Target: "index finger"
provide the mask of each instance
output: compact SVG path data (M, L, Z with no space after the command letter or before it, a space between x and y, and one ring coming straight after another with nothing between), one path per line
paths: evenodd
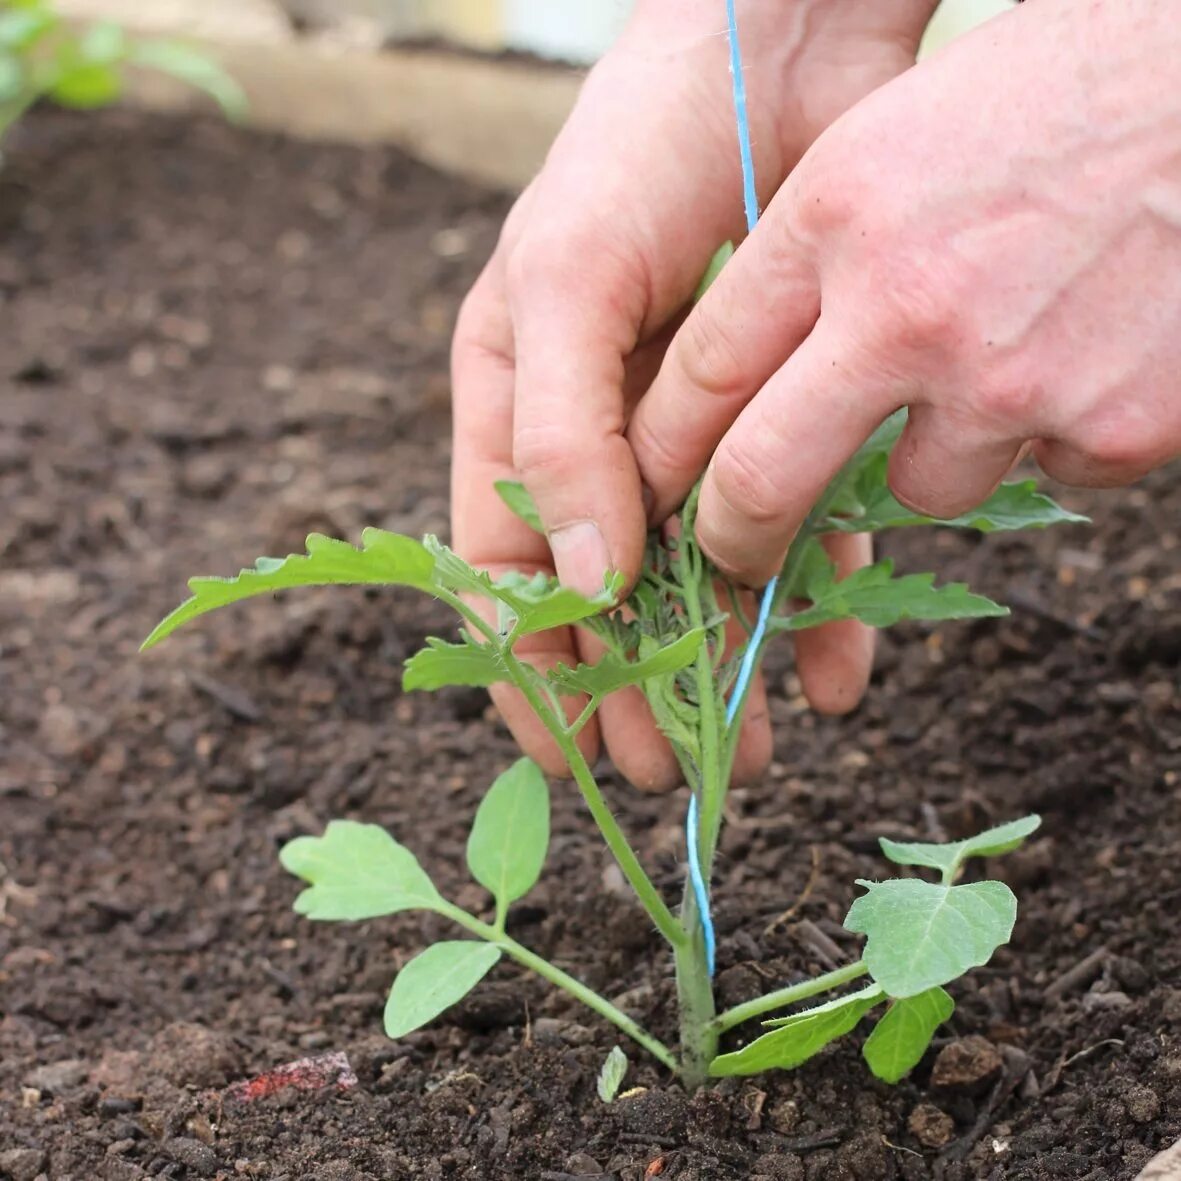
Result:
M737 250L674 337L656 379L633 413L627 436L645 484L652 492L651 521L662 521L675 511L704 469L719 442L747 404L809 334L820 314L820 286L810 247L791 228L785 199L789 195L781 191L759 224Z
M466 561L495 575L510 571L554 573L546 541L508 509L493 487L498 480L516 478L511 455L515 370L513 334L504 288L502 248L498 249L461 309L452 350L453 404L452 515L454 548ZM565 761L553 740L521 694L507 685L496 685L491 695L520 746L552 775L566 774ZM578 662L572 630L565 628L523 637L513 651L542 671L560 662L572 666ZM599 741L597 723L592 719L577 737L581 751L592 760L596 755ZM585 704L577 697L562 698L571 721Z

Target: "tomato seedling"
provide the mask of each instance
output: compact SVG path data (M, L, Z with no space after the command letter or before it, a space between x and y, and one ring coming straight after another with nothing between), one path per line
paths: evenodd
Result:
M523 758L497 778L479 806L467 846L467 867L492 898L491 922L444 899L411 852L381 827L345 820L331 822L323 835L298 837L280 852L283 867L307 883L295 909L313 920L357 921L410 909L433 910L475 938L435 943L408 962L392 983L384 1026L393 1038L417 1029L466 995L506 955L571 994L642 1046L692 1088L709 1078L797 1067L881 1006L888 1006L864 1045L874 1075L895 1082L913 1068L953 1005L943 986L987 960L1011 935L1018 902L1003 882L958 880L967 860L1011 851L1039 826L1034 815L948 845L882 841L884 854L895 863L939 871L939 882L911 877L868 883L849 911L845 928L866 937L862 958L718 1013L712 986L712 957L695 892L687 888L676 913L642 868L575 740L607 695L629 685L641 688L692 792L698 847L688 850L707 883L714 862L745 699L735 687L745 647L728 651L724 626L739 600L694 541L695 492L684 505L678 534L651 533L641 576L623 603L620 578L609 579L596 597L582 597L544 575L491 578L429 535L421 541L377 529L364 530L361 548L316 534L308 537L306 554L260 559L235 577L191 579L192 596L151 632L146 648L199 615L245 598L286 588L329 584L401 586L432 594L455 610L463 623L455 639L434 638L405 664L406 691L506 683L521 691L562 752L588 809L629 885L674 956L680 1007L679 1045L675 1051L602 996L517 942L505 931L508 908L532 888L542 872L549 839L549 791L538 766ZM789 550L778 581L767 636L851 618L881 628L905 619L954 620L1006 615L1006 609L960 584L936 585L932 574L895 575L891 561L881 561L839 580L819 540L825 535L937 524L986 532L1085 520L1061 508L1027 481L1003 485L983 506L953 521L935 522L903 507L888 490L888 455L904 424L901 413L886 421L826 490ZM524 636L569 624L585 627L601 640L607 652L597 664L538 671L515 653ZM744 1022L856 983L862 986L810 1009L768 1022L770 1030L737 1050L719 1053L720 1036ZM519 517L540 529L536 511L524 487L506 482L497 491ZM622 1075L617 1055L602 1088L612 1095ZM583 703L571 722L562 700L571 696Z
M211 58L183 42L169 39L144 39L129 37L118 23L102 20L80 28L62 19L50 0L0 0L0 140L31 106L42 98L73 109L90 109L113 104L122 94L126 70L138 68L164 73L208 93L231 119L245 112L246 98L237 83Z

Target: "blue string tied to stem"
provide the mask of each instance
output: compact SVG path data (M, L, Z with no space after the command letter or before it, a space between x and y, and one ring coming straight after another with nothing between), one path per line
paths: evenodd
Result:
M743 196L748 232L754 229L759 216L743 64L738 28L735 0L726 0L727 26L733 94L743 186ZM690 883L698 909L709 976L713 977L716 964L716 937L711 910L709 888L702 869L700 854L700 807L698 792L691 794L686 820L686 834ZM778 580L774 577L764 589L755 626L750 634L727 707L725 717L727 728L733 725L752 678L759 649L765 637Z

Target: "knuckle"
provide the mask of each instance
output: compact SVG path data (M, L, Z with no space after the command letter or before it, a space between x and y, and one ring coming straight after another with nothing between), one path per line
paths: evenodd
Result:
M772 525L784 515L787 498L784 490L776 476L778 467L748 445L740 445L723 441L716 454L711 468L717 491L726 502L745 519L756 525Z
M519 425L514 429L512 452L514 467L525 476L563 471L577 462L578 441L562 423L542 423Z
M924 352L936 349L942 352L957 341L962 318L959 288L948 267L932 267L930 259L915 253L901 253L889 258L882 268L886 273L884 279L874 283L875 289L883 293L881 304L882 329L892 344L907 350Z
M738 397L743 389L744 369L741 352L729 329L718 318L695 312L685 322L682 341L678 354L680 366L688 382L695 388L713 397L727 399Z

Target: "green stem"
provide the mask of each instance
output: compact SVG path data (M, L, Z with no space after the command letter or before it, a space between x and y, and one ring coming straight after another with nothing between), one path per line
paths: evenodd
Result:
M624 1013L590 988L517 942L502 931L477 919L458 907L445 903L439 912L478 937L491 943L521 964L568 993L615 1026L645 1049L675 1074L679 1071L677 1060L671 1050Z
M714 1035L722 1033L748 1020L768 1012L812 997L839 987L868 973L868 968L862 960L853 964L778 990L734 1007L718 1015L713 1022Z
M718 1032L714 1024L716 1009L711 980L709 975L700 920L695 897L687 883L680 915L689 938L685 945L675 950L675 961L680 1027L681 1073L686 1088L691 1092L706 1083L710 1064L717 1055Z
M445 590L438 590L437 595L461 614L482 634L487 642L496 645L512 683L523 695L536 715L543 723L566 760L590 812L625 877L660 933L675 948L685 944L687 935L645 872L600 790L594 776L566 725L565 716L548 707L537 691L533 670L527 670L512 652L503 647L504 642L495 629L457 596Z
M604 797L576 742L567 730L564 721L545 708L524 668L512 653L505 652L504 657L512 682L523 694L556 743L565 758L586 805L625 877L659 931L675 949L685 942L685 934L677 920L645 872Z

